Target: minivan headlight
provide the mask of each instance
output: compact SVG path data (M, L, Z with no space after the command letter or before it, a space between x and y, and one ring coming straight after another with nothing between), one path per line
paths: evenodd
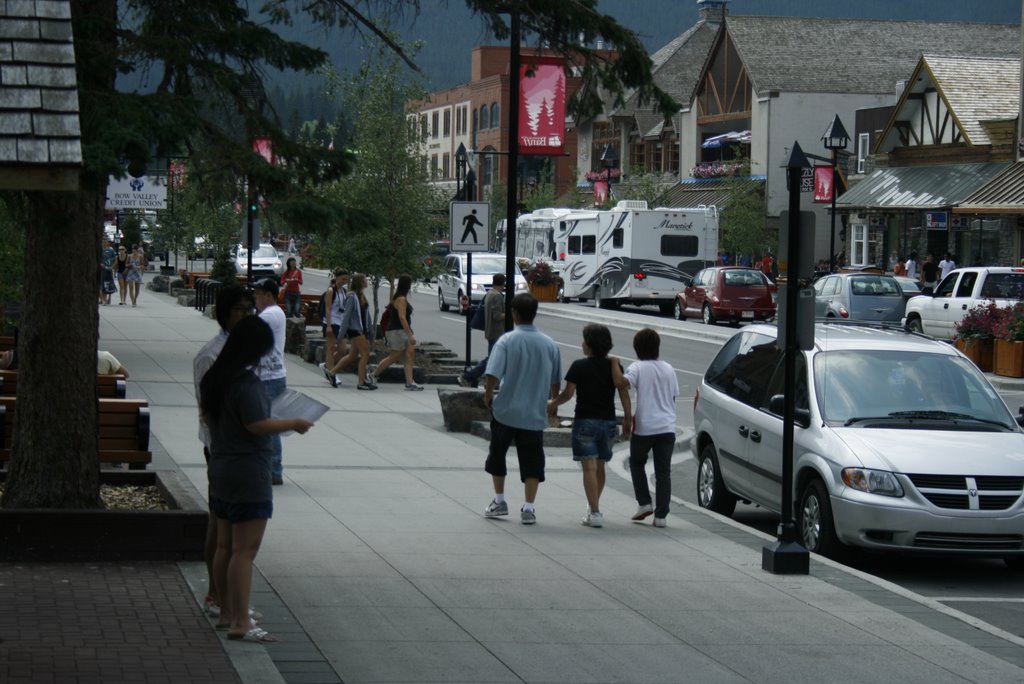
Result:
M846 468L841 471L841 477L846 486L859 491L886 496L901 497L905 494L892 472L861 468Z

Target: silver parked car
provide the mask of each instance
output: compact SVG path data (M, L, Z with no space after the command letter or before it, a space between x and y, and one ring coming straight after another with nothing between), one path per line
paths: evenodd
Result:
M445 257L443 270L438 276L438 302L440 310L447 311L453 306L458 308L462 297L467 293L467 255L463 253L452 253ZM492 284L492 276L497 273L506 273L506 255L490 253L474 253L472 258L471 303L475 305L481 302ZM527 291L527 281L516 265L514 293ZM506 285L506 291L512 288Z
M971 362L950 345L896 328L823 322L816 323L814 347L797 358L797 414L794 443L794 493L797 525L801 541L811 551L828 554L850 545L872 549L1000 556L1014 569L1024 568L1024 432L990 384ZM701 506L729 516L740 498L774 511L781 511L784 364L775 326L751 325L731 338L714 359L700 384L694 406L696 436L691 443L698 465L698 501Z
M279 279L283 272L283 261L277 250L271 244L263 243L252 254L252 272L254 277L275 277ZM249 257L247 249L239 244L235 252L234 259L237 274L247 274Z
M900 321L904 314L906 300L898 282L893 276L875 273L836 273L821 278L814 283L815 301L815 316L819 318L835 318L870 321Z

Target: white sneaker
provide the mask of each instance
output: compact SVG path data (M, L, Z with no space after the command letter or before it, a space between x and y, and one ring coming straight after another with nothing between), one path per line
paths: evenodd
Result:
M632 517L632 521L636 522L640 522L649 516L653 514L653 506L650 504L646 504L648 505L639 506L637 510Z
M590 527L599 528L603 526L603 514L599 512L588 511L586 516L582 519L581 524Z
M654 527L661 528L666 528L666 518L659 518L655 517L653 523Z

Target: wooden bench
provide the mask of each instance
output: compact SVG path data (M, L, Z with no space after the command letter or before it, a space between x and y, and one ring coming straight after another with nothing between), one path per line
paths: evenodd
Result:
M125 399L126 395L126 380L124 376L119 374L97 374L98 388L98 397ZM14 370L0 370L0 395L13 396L17 394L18 372Z
M149 449L150 427L150 413L147 400L108 398L99 398L98 435L99 460L101 464L128 463L130 469L144 469L152 460L152 454ZM16 398L12 396L0 396L0 462L9 460L14 429Z

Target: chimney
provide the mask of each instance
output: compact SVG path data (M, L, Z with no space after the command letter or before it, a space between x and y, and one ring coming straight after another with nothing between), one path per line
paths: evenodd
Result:
M728 13L728 3L732 0L697 0L699 19L706 22L713 23L719 23L725 20Z

